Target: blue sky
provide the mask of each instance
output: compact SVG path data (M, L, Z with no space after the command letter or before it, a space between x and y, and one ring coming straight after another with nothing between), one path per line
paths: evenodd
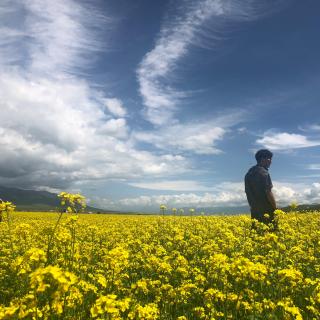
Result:
M320 3L312 0L300 1L275 0L271 1L202 0L162 1L97 0L89 1L56 0L3 0L0 5L0 148L0 184L38 190L82 192L92 205L116 210L143 211L157 211L162 203L170 207L218 208L243 207L246 203L242 178L250 166L255 164L254 153L261 148L268 148L275 153L270 171L274 184L274 193L279 204L320 202L320 94L318 89L320 82L320 43L318 39Z

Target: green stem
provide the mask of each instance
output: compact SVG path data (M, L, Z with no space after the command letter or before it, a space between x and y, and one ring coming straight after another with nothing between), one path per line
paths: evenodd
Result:
M7 220L8 230L9 238L10 242L11 250L12 257L14 257L14 249L12 237L11 230L11 225L9 211L7 210L6 212L7 216Z
M74 258L75 248L75 234L76 232L74 224L73 223L71 231L72 235L71 253L70 265L71 271L73 267Z
M49 262L50 254L50 250L52 249L51 247L53 238L60 221L62 217L63 213L63 211L61 211L58 219L53 230L51 235L49 239L47 250L47 263Z

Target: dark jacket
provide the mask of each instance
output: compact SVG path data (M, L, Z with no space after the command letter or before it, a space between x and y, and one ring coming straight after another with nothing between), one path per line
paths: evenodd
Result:
M251 167L245 176L245 190L248 201L251 208L251 214L253 218L257 218L259 221L265 213L272 214L274 210L273 210L272 206L267 197L266 192L271 190L273 186L272 183L271 178L267 169L258 165L254 165L256 166Z

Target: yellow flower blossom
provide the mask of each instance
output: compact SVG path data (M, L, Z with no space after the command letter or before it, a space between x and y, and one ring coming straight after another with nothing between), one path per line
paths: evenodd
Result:
M320 220L318 212L290 213L277 212L279 231L271 232L265 225L252 230L250 215L230 216L191 216L168 215L164 216L97 214L79 214L81 198L64 193L60 197L64 209L71 208L70 215L61 210L57 224L57 215L53 213L31 213L15 212L12 204L2 204L4 216L4 223L0 223L0 319L118 319L177 319L181 320L218 319L320 319L320 260L319 256L320 234L319 228Z

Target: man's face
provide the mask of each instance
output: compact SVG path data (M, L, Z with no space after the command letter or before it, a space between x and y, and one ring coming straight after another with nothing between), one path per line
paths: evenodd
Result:
M260 162L261 166L262 166L266 168L269 168L272 162L272 158L264 158L261 160L261 164Z

